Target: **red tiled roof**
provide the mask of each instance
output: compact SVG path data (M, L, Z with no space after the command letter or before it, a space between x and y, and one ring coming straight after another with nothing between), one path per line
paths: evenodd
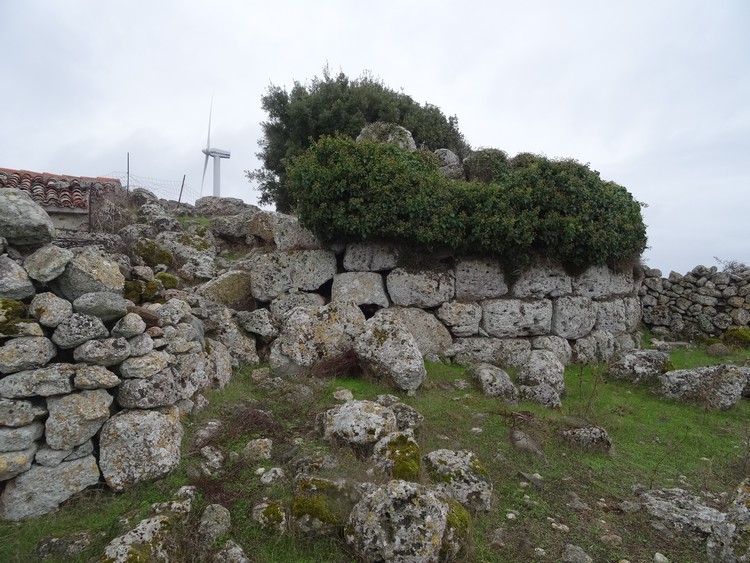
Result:
M48 207L87 209L88 205L88 193L91 189L121 187L120 180L111 178L74 177L70 176L0 168L0 188L17 188L27 192L34 201L40 205Z

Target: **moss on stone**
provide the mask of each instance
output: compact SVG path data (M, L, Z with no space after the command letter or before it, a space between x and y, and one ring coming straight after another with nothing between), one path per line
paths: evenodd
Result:
M397 479L414 481L419 477L420 467L420 451L418 445L409 439L406 435L401 435L390 441L387 446L388 452L387 457L393 464L391 471L392 476Z
M318 520L325 524L336 525L340 524L339 520L329 505L325 496L318 494L314 494L316 495L296 497L292 503L291 510L292 517L301 518L309 516Z
M137 304L144 302L154 302L162 287L159 281L155 281L145 282L141 280L129 280L124 282L124 287L123 296Z
M726 331L723 336L724 343L732 345L737 345L746 348L750 347L750 327L734 327L736 328L731 328Z
M191 235L187 233L183 233L178 237L178 241L182 244L186 246L190 246L200 252L204 251L211 247L211 244L200 236L195 235Z
M261 513L265 526L270 527L277 527L283 523L284 517L283 507L278 503L274 502L269 504Z
M136 242L134 250L135 255L141 258L145 264L151 267L155 267L159 264L171 265L173 261L173 256L170 251L152 240L142 238Z
M0 298L0 335L5 336L13 336L19 334L18 323L25 323L34 322L34 320L26 318L26 305L19 301Z
M161 282L164 289L175 289L179 287L179 279L175 276L166 272L159 272L155 277Z
M457 537L465 540L469 535L471 523L471 517L467 510L457 501L454 499L448 499L448 504L449 508L446 519L447 523L454 531Z

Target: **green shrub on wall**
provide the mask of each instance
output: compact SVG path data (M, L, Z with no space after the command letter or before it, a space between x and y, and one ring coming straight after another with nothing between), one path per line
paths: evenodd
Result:
M356 241L383 239L433 248L446 247L455 250L497 256L510 263L526 263L535 255L546 256L574 266L620 262L639 256L646 246L646 235L639 204L622 186L601 180L597 172L573 160L554 161L535 155L524 155L508 160L502 151L492 152L486 160L490 164L482 179L491 183L451 181L440 175L434 159L417 151L404 151L393 145L370 142L356 142L348 137L322 137L287 167L288 185L298 203L297 212L301 222L323 239Z

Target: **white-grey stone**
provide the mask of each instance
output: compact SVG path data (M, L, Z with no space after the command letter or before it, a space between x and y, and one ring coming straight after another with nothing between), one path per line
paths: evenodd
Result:
M0 372L4 374L9 374L25 370L43 367L56 355L57 349L53 342L45 337L23 336L25 337L13 338L0 347Z
M553 352L558 359L563 365L567 365L571 363L573 354L572 349L567 339L557 336L550 335L548 336L540 336L533 339L532 344L532 349L547 350Z
M436 312L437 317L446 325L451 333L457 337L469 337L478 334L482 313L481 306L476 303L462 303L455 301L443 303Z
M179 464L183 431L177 408L164 413L153 411L122 410L107 421L102 428L100 438L100 468L107 483L114 491L121 491L141 482L165 476Z
M667 353L656 350L638 350L616 355L612 360L608 367L607 376L612 379L629 381L633 383L654 383L660 375L665 372L670 364L670 358Z
M73 310L77 313L89 315L99 318L104 322L120 319L126 315L128 305L133 305L130 301L123 298L121 294L103 291L84 294L76 298L73 302Z
M109 417L110 413L109 407L113 401L113 397L103 389L83 391L66 395L47 398L47 405L49 416L45 424L45 440L50 447L61 450L70 449L85 442L94 436Z
M343 266L346 271L368 271L372 272L392 269L396 267L398 263L399 255L398 249L392 246L378 243L366 242L360 243L351 243L347 244L343 261Z
M727 365L721 365L669 371L658 377L660 394L666 398L699 405L703 407L722 410L730 409L741 399L743 391L750 380L750 368Z
M587 336L579 339L575 342L574 351L575 361L580 364L593 364L607 362L611 359L615 352L614 341L614 336L606 331L594 330Z
M172 527L169 515L163 514L158 515L142 520L132 529L114 538L104 549L104 560L113 563L127 563L132 561L134 552L149 562L167 563L169 558L163 544L170 528Z
M587 425L583 426L563 429L561 433L564 440L570 444L588 450L606 452L610 451L612 447L612 441L607 431L603 427L592 425Z
M572 294L572 279L560 265L553 265L535 264L523 270L513 285L511 295L517 298L531 298L538 299L547 297L554 298Z
M230 352L226 346L220 342L210 339L206 339L207 368L210 387L211 386L222 390L231 379L233 374L232 365L232 357Z
M84 389L88 390L99 389L107 389L115 387L120 384L121 380L114 373L103 366L82 364L75 365L75 375L73 381L75 389Z
M95 247L88 247L74 256L67 264L64 272L53 281L54 285L57 289L56 293L60 294L67 299L71 301L87 293L96 292L109 292L122 294L124 287L124 277L120 271L118 264L107 255Z
M6 188L0 191L0 236L6 239L8 244L12 246L27 246L40 247L50 242L55 234L53 223L44 209L31 199L29 195L22 190L14 188Z
M498 298L508 293L508 287L499 261L491 259L475 258L463 258L457 261L455 272L456 299L460 301L469 302Z
M546 384L553 388L560 395L564 389L564 366L558 359L553 352L546 350L532 350L528 362L518 370L517 379L519 383L529 386L534 386L542 384Z
M215 271L214 259L217 252L211 232L207 230L203 236L181 232L171 232L167 231L158 233L155 241L169 250L172 254L179 273L188 279L210 279L214 277Z
M381 307L388 307L389 302L382 276L376 272L345 272L334 276L331 297L331 301L351 301L359 305L377 305Z
M0 519L15 521L48 513L55 509L63 502L75 494L99 482L100 473L94 455L62 463L54 467L34 465L27 471L7 482L5 489L0 496Z
M273 443L272 439L266 438L259 438L248 441L248 442L243 449L243 456L248 460L253 462L267 460L271 459L273 447Z
M233 367L237 367L258 364L260 360L257 351L255 337L242 331L228 309L222 308L220 312L216 315L212 319L217 325L214 331L214 339L225 345L232 357Z
M353 348L355 340L365 329L365 318L358 306L350 302L333 302L328 305L311 308L296 308L285 317L281 333L272 345L269 360L272 368L278 373L297 373L303 368L309 368L322 359L340 354Z
M694 539L704 541L714 526L720 523L725 519L725 515L713 508L707 506L697 497L679 488L646 491L642 498L643 507L651 516L662 522L673 530L692 536Z
M483 363L479 363L471 366L466 372L467 376L476 379L485 395L499 398L512 403L518 400L518 391L507 372L500 368L491 364Z
M326 304L326 300L322 295L315 293L310 293L298 291L291 291L288 293L283 293L271 302L269 308L270 312L276 319L281 320L292 310L297 307L302 307L309 308L322 306Z
M722 521L713 525L710 536L707 541L707 554L709 563L745 563L750 560L750 519L750 479L745 479L738 486Z
M435 316L428 312L418 308L391 307L391 308L379 310L373 317L394 319L400 322L412 335L422 356L431 361L438 361L445 351L452 343L451 335L445 327Z
M25 398L35 396L48 396L68 393L72 392L73 388L71 381L75 373L75 366L71 364L64 364L51 364L42 368L15 373L0 379L0 397L11 398Z
M460 338L445 351L445 355L459 364L464 365L481 362L488 363L502 367L504 366L519 367L528 360L531 350L531 346L528 340L521 339L475 338Z
M10 452L24 450L28 448L39 438L44 434L44 423L35 421L25 426L13 427L0 427L0 452Z
M0 298L15 300L21 300L35 295L35 289L33 283L24 269L16 262L7 255L0 255Z
M269 342L278 336L280 323L268 309L258 309L254 311L242 311L237 314L237 320L241 327L246 331L254 334L262 338L265 342Z
M0 482L8 480L30 469L34 460L38 447L36 443L32 443L29 447L23 450L7 452L0 452Z
M43 444L36 452L34 459L34 462L38 465L49 467L55 467L64 461L69 455L73 453L73 449L61 450L54 449L45 444Z
M326 411L323 416L323 434L324 438L338 443L356 447L372 448L376 442L388 434L397 431L397 419L390 409L371 401L352 400Z
M117 338L121 337L129 339L132 337L142 334L146 328L146 324L140 316L135 313L127 313L121 318L120 318L111 331L111 336Z
M637 330L641 320L641 305L639 299L635 297L627 297L619 299L614 299L610 301L602 301L597 304L597 319L595 328L599 330L604 330L609 332L616 336L625 333L631 333Z
M128 342L125 338L108 338L99 340L90 340L75 348L74 353L74 359L78 362L84 362L98 365L109 366L118 364L130 357L130 348Z
M635 287L635 283L632 269L622 272L616 272L610 269L606 266L591 266L580 275L573 280L573 292L576 295L597 299L628 295L634 291Z
M420 465L420 449L411 429L403 431L393 432L385 436L375 444L371 459L374 465L385 475L393 478L395 468L396 477L404 479L413 479L418 477ZM412 476L403 473L409 473L413 468ZM409 469L404 469L405 465Z
M50 292L47 292L38 294L33 298L29 307L29 313L35 318L44 326L54 328L73 314L71 302L61 298Z
M537 385L531 386L522 385L518 387L521 400L536 403L551 409L559 409L562 405L559 394L549 385L545 383Z
M189 304L183 300L179 299L170 299L158 309L159 320L159 326L163 327L177 324L182 321L189 315L191 315L192 310Z
M477 512L481 511L485 512L491 509L493 487L486 470L481 464L474 453L466 450L456 451L445 449L439 449L423 456L423 460L430 479L443 494L456 500L469 510Z
M311 231L301 225L296 217L277 213L281 219L276 226L273 239L277 249L282 251L291 250L316 250L322 248L322 244Z
M147 333L142 333L127 339L130 350L130 356L133 357L143 356L151 352L154 348L154 342L151 336Z
M273 300L283 293L295 289L314 291L331 279L336 273L336 258L333 252L326 250L303 250L301 251L278 251L259 255L253 258L250 264L252 295L258 300L268 302Z
M37 411L32 402L23 400L15 400L0 398L0 426L17 427L28 425L37 417Z
M121 363L119 369L121 376L125 378L149 378L166 369L170 363L170 357L168 353L161 351L154 351L143 356L128 358Z
M377 121L378 122L369 123L363 127L356 139L357 142L366 141L373 141L396 145L400 148L406 150L416 150L416 144L410 131L399 125Z
M204 510L198 526L198 535L203 546L209 547L218 539L229 532L231 527L231 515L228 509L219 504L209 504Z
M62 349L74 348L92 339L105 338L109 336L109 332L99 317L77 313L73 313L58 324L52 336L52 341Z
M562 553L562 563L594 563L594 561L581 547L571 544L566 544Z
M207 297L213 301L229 308L240 311L245 311L253 308L255 302L252 296L251 286L252 284L252 276L250 272L239 270L230 270L206 282L194 290L197 294Z
M578 339L588 335L596 324L598 305L587 297L583 297L565 296L554 300L551 330L552 334L567 339Z
M377 315L366 322L365 331L355 339L354 348L362 368L367 374L376 379L385 381L404 391L414 391L419 387L426 376L426 371L421 353L413 336L401 322L393 318Z
M495 299L481 302L483 313L482 326L488 335L501 338L543 335L550 332L553 308L550 300L523 301L516 299Z
M387 289L391 299L395 305L407 307L413 306L423 308L436 307L452 299L455 293L455 279L453 273L449 271L443 271L423 270L411 272L401 268L396 268L389 273L386 280Z
M250 559L246 555L242 547L232 540L227 540L218 552L217 551L212 560L213 563L250 563Z

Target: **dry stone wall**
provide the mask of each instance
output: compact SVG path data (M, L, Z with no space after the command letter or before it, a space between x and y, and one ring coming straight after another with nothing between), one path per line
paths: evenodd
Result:
M639 293L643 309L643 322L656 336L674 338L702 338L722 336L730 328L747 328L750 323L750 270L736 273L720 272L717 268L699 265L685 275L671 272L667 278L662 277L661 270L644 268L645 277Z

